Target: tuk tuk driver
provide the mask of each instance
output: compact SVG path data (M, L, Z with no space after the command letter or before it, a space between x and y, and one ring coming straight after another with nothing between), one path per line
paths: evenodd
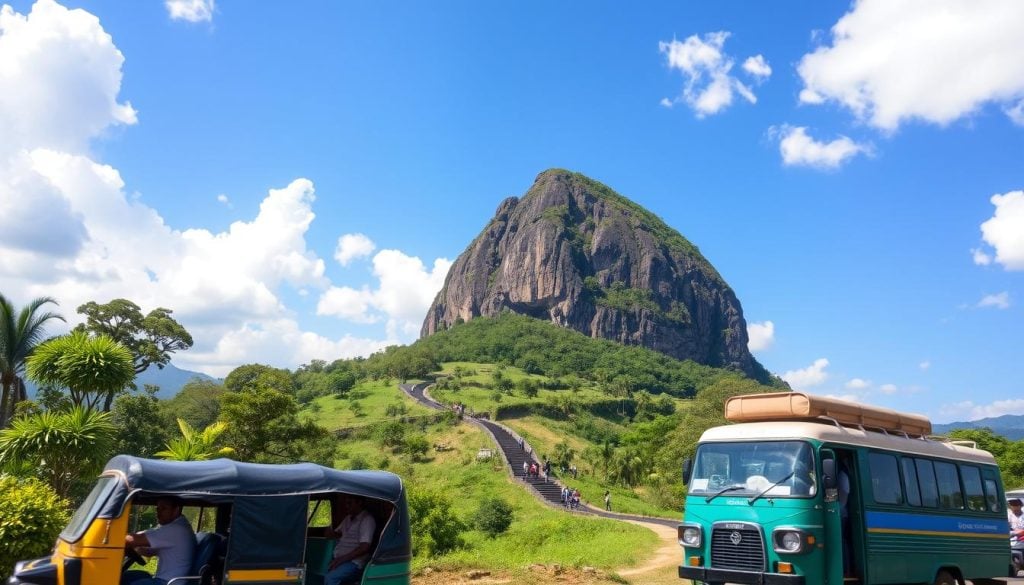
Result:
M343 501L346 516L336 528L327 527L328 536L338 538L328 572L325 576L325 585L341 585L358 582L369 558L376 527L376 522L373 516L365 510L365 500L357 496L346 496Z
M126 547L142 555L149 556L156 555L158 559L156 573L152 577L144 571L138 570L126 571L122 579L122 585L164 585L172 579L189 575L196 543L195 534L189 522L182 514L183 502L176 497L162 497L157 500L156 513L159 526L145 531L125 535Z

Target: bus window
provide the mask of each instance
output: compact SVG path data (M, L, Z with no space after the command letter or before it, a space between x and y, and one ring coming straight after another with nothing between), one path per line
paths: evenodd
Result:
M937 508L939 503L938 490L933 466L931 460L915 459L921 493L922 505L928 507Z
M960 472L966 497L967 509L975 511L986 511L986 506L985 497L983 491L980 472L978 468L973 466L961 465Z
M935 471L938 484L941 508L950 509L963 509L964 505L963 498L963 494L961 489L957 472L957 468L955 464L943 462L934 462Z
M901 504L902 498L899 473L895 456L881 453L869 453L869 460L870 475L875 502L886 504Z
M997 482L991 469L986 469L983 471L984 479L984 485L986 501L988 506L988 510L992 512L999 512L1001 509L1000 499L998 493Z
M901 462L903 473L904 487L906 495L907 503L912 506L921 506L921 498L917 475L913 459L907 458L901 458Z

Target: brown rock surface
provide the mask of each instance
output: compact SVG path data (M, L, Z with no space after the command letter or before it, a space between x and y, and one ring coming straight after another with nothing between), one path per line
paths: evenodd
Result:
M456 260L426 316L421 334L426 336L479 316L494 316L506 310L544 320L599 338L646 347L679 359L689 359L711 366L732 368L762 380L767 374L748 352L746 325L738 298L714 268L689 241L649 211L583 175L562 170L550 170L540 174L524 197L505 199L483 231Z

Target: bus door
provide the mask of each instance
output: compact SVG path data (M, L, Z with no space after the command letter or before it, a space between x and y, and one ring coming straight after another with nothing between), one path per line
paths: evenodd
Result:
M844 583L868 583L867 567L862 561L866 549L862 491L858 461L858 454L855 450L835 449L837 473L837 500L841 529L841 554L839 560L843 569Z
M838 461L834 452L830 449L822 449L820 453L823 484L824 518L823 522L825 547L824 552L825 557L824 562L826 581L827 585L841 585L843 581L842 530L838 492Z

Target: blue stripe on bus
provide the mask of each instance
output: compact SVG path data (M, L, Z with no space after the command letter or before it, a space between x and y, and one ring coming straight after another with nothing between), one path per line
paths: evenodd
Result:
M866 525L868 530L903 531L945 533L960 533L966 535L998 535L1008 537L1008 524L1003 520L974 518L970 517L945 516L891 512L867 511L866 516Z

